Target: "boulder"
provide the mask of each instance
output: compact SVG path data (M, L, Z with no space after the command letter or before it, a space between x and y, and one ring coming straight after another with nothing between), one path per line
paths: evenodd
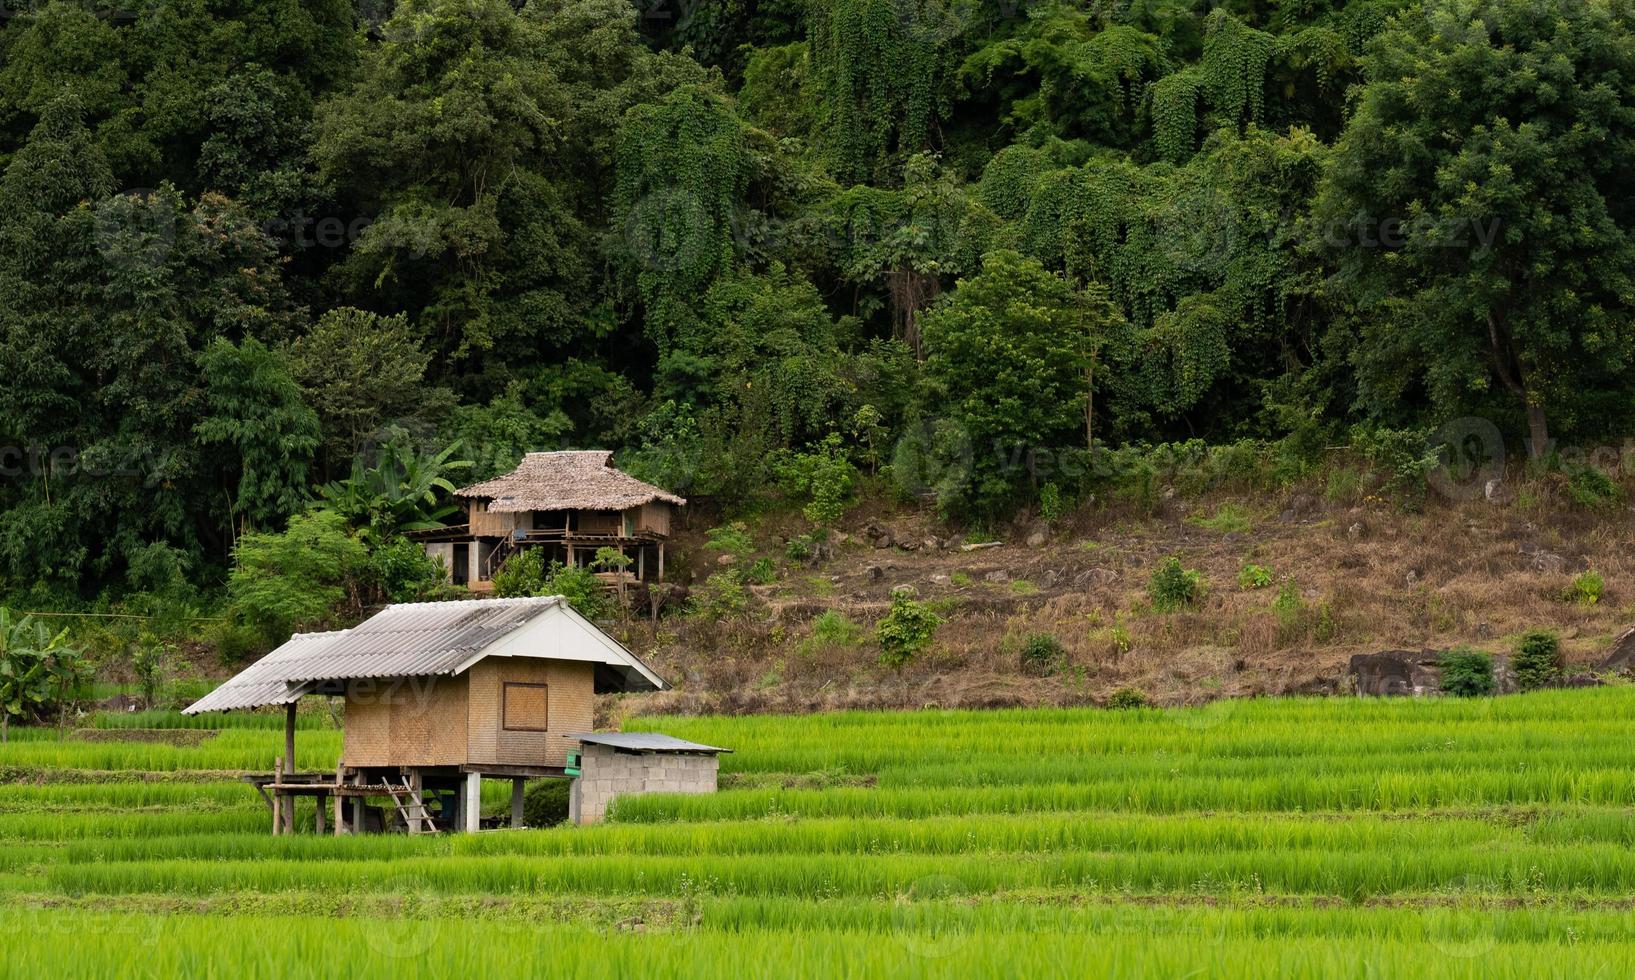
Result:
M1007 571L1001 570L995 570L989 572L984 575L984 580L993 583L1001 583L1009 581L1010 577Z
M1110 585L1118 579L1118 573L1110 569L1100 568L1091 568L1076 574L1073 579L1073 586L1086 589L1106 586Z
M1438 653L1431 651L1390 650L1369 654L1358 654L1351 657L1348 670L1357 694L1364 696L1413 696L1439 693L1441 675Z
M1635 626L1624 631L1615 638L1610 647L1607 655L1601 664L1601 669L1623 672L1635 672Z
M1043 547L1047 540L1047 535L1042 531L1035 531L1027 537L1025 542L1028 547L1033 548Z

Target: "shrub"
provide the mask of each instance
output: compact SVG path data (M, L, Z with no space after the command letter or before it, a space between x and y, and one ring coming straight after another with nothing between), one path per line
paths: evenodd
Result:
M802 511L807 520L820 527L832 526L841 517L850 498L857 471L846 455L839 433L832 433L802 453L783 453L772 462L773 471L785 491L808 499Z
M1604 593L1604 579L1596 570L1589 570L1576 575L1562 597L1566 600L1586 605L1595 605L1599 603Z
M1440 658L1442 693L1458 697L1473 697L1490 695L1496 690L1492 657L1487 653L1466 648L1461 648L1445 652Z
M1172 556L1164 561L1154 572L1149 582L1148 594L1155 612L1171 612L1192 605L1201 593L1201 576L1197 571L1185 569L1178 558Z
M1250 563L1243 566L1238 575L1238 583L1241 588L1254 590L1268 587L1273 579L1271 570L1262 565Z
M1566 490L1568 496L1576 506L1589 510L1603 509L1622 499L1622 488L1607 474L1595 466L1582 466L1572 470L1569 474Z
M1300 626L1305 607L1295 579L1290 577L1280 586L1278 594L1272 604L1272 608L1278 619L1281 628L1286 631Z
M754 542L746 524L741 521L706 530L707 541L704 547L710 550L720 551L734 556L739 559L745 558L754 551Z
M164 668L170 652L170 645L162 641L151 632L144 630L139 634L131 659L132 669L142 690L144 705L149 708L155 707L164 678Z
M1381 479L1380 493L1406 507L1414 506L1423 501L1428 486L1427 477L1440 463L1437 450L1430 445L1430 433L1424 430L1396 430L1371 426L1359 426L1352 430L1352 446L1373 465Z
M1132 688L1122 688L1110 694L1105 704L1106 708L1112 710L1125 710L1146 707L1149 703L1147 696L1140 690Z
M944 621L926 605L913 599L907 590L900 589L893 592L889 611L877 625L876 636L881 648L880 663L888 667L901 668L910 662L930 645L938 628Z
M342 516L330 511L316 511L292 517L284 533L249 533L241 536L234 550L235 564L229 579L228 589L234 612L259 632L264 641L274 645L284 642L298 625L319 622L332 614L345 600L369 561L366 547L349 533Z
M1518 643L1512 665L1519 687L1523 690L1532 690L1545 686L1560 675L1562 667L1558 638L1553 632L1539 630L1526 633Z
M735 569L728 569L715 573L695 591L690 601L690 611L692 615L714 620L731 619L741 614L748 608L749 596L744 587L742 573Z
M1065 664L1067 655L1064 646L1056 637L1048 633L1038 632L1029 635L1024 642L1020 655L1021 666L1024 672L1038 676L1047 676L1056 672Z
M524 795L524 822L527 827L536 829L555 826L566 822L569 816L569 805L571 781L566 779L548 778L528 783Z
M1223 533L1243 533L1251 530L1251 523L1247 514L1241 507L1233 504L1221 504L1212 517L1192 516L1189 522L1206 529Z
M812 624L811 640L815 643L836 646L850 646L855 644L862 638L862 628L835 610L828 610L816 617Z
M743 571L742 578L745 583L763 585L772 583L776 578L776 571L772 559L763 557L754 561Z
M510 556L493 575L494 594L501 597L562 595L578 613L590 619L606 619L614 613L614 604L602 582L590 568L564 565L558 561L545 565L543 550L535 548L528 548Z
M1046 522L1053 523L1060 519L1068 510L1068 505L1059 486L1053 482L1047 482L1040 489L1039 494L1040 514Z
M440 596L448 590L448 572L440 560L427 555L422 546L407 538L394 537L375 549L369 560L369 570L371 582L387 600L394 602L416 601Z

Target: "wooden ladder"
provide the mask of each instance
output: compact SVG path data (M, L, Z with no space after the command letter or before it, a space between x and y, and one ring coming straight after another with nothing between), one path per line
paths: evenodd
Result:
M440 833L434 821L430 816L422 794L417 793L405 775L402 787L395 786L388 777L384 784L407 828L413 828L417 821L423 832L430 833ZM419 812L411 816L411 811Z

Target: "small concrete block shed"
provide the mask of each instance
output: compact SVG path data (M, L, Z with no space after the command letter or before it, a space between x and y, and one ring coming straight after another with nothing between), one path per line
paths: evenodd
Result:
M663 690L667 684L638 658L575 611L561 596L395 604L349 630L298 635L186 709L188 714L276 705L286 706L285 754L269 777L249 777L272 806L274 833L293 833L296 798L317 797L317 827L324 826L326 802L333 799L335 832L370 829L365 798L388 800L377 821L387 820L392 810L411 833L478 828L482 777L512 780L512 822L521 823L523 780L568 775L567 758L593 723L596 693ZM341 764L334 773L302 773L296 765L295 704L308 695L344 697L346 704ZM345 814L342 799L353 800L353 814Z
M732 750L691 742L659 733L628 732L579 734L581 775L573 785L568 808L573 823L594 823L602 821L610 804L617 796L653 792L686 793L713 793L717 788L719 754Z

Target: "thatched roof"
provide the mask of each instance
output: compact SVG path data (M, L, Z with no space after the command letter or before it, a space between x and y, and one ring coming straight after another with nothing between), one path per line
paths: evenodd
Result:
M569 510L623 510L656 501L682 506L685 499L610 467L611 452L603 450L528 453L514 472L457 490L456 496L490 500L489 510L500 513Z

